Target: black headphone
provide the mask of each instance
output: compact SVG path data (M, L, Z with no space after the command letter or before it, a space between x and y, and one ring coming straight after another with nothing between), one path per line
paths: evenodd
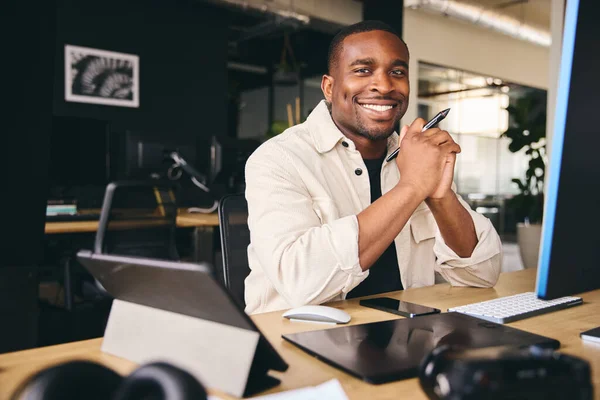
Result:
M124 378L105 366L86 361L73 361L46 369L36 374L29 379L16 390L11 399L16 400L54 400L58 399L119 400L207 400L207 395L205 389L191 374L167 363L152 363L141 366L128 376Z

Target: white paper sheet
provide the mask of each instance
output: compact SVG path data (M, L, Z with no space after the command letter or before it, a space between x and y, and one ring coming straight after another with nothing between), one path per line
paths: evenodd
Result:
M301 388L254 398L256 400L321 400L325 399L330 400L348 400L348 399L341 385L337 379L333 379L322 384L312 387ZM209 396L207 400L220 400L217 396Z

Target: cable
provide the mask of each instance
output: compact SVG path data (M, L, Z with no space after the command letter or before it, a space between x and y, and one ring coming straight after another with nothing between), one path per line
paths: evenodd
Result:
M217 209L218 205L218 201L214 201L212 206L209 208L194 207L188 208L188 212L210 213L214 212ZM209 189L195 178L192 175L191 179L194 184L204 190L208 192L209 192Z
M171 180L175 175L177 180L181 175L181 170L185 171L189 175L191 180L194 184L196 186L205 192L210 193L210 188L199 180L204 178L202 174L201 174L184 160L177 152L172 152L168 155L174 160L174 164L169 168L168 175ZM188 208L188 212L211 213L215 211L218 207L219 202L214 199L212 206L208 208L194 207ZM180 166L179 174L173 175L173 171Z
M203 184L194 177L192 175L191 179L194 184L203 190L207 192L210 192L209 188Z
M177 152L171 152L169 155L173 160L175 164L170 168L182 167L180 168L190 175L191 179L194 184L205 192L210 193L210 189L203 183L198 179L205 180L204 176L201 174L184 160Z
M216 201L214 201L213 206L209 208L191 207L187 209L188 212L193 213L213 213L218 207L218 202Z
M167 170L167 177L171 180L176 180L180 179L183 173L183 170L181 169L179 164L175 163Z

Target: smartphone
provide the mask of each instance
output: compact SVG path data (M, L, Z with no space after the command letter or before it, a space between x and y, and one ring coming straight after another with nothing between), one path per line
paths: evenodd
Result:
M398 300L386 297L382 297L378 298L374 298L359 301L360 305L399 315L410 318L425 315L440 313L439 309L429 307L421 305Z

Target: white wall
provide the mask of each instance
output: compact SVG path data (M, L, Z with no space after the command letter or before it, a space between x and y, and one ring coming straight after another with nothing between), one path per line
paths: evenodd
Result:
M548 89L549 81L549 63L550 49L525 42L484 28L446 17L440 16L425 11L405 8L403 37L408 45L410 53L409 75L412 89L408 110L402 123L409 123L416 118L417 110L418 61L421 61L478 73L537 88Z

